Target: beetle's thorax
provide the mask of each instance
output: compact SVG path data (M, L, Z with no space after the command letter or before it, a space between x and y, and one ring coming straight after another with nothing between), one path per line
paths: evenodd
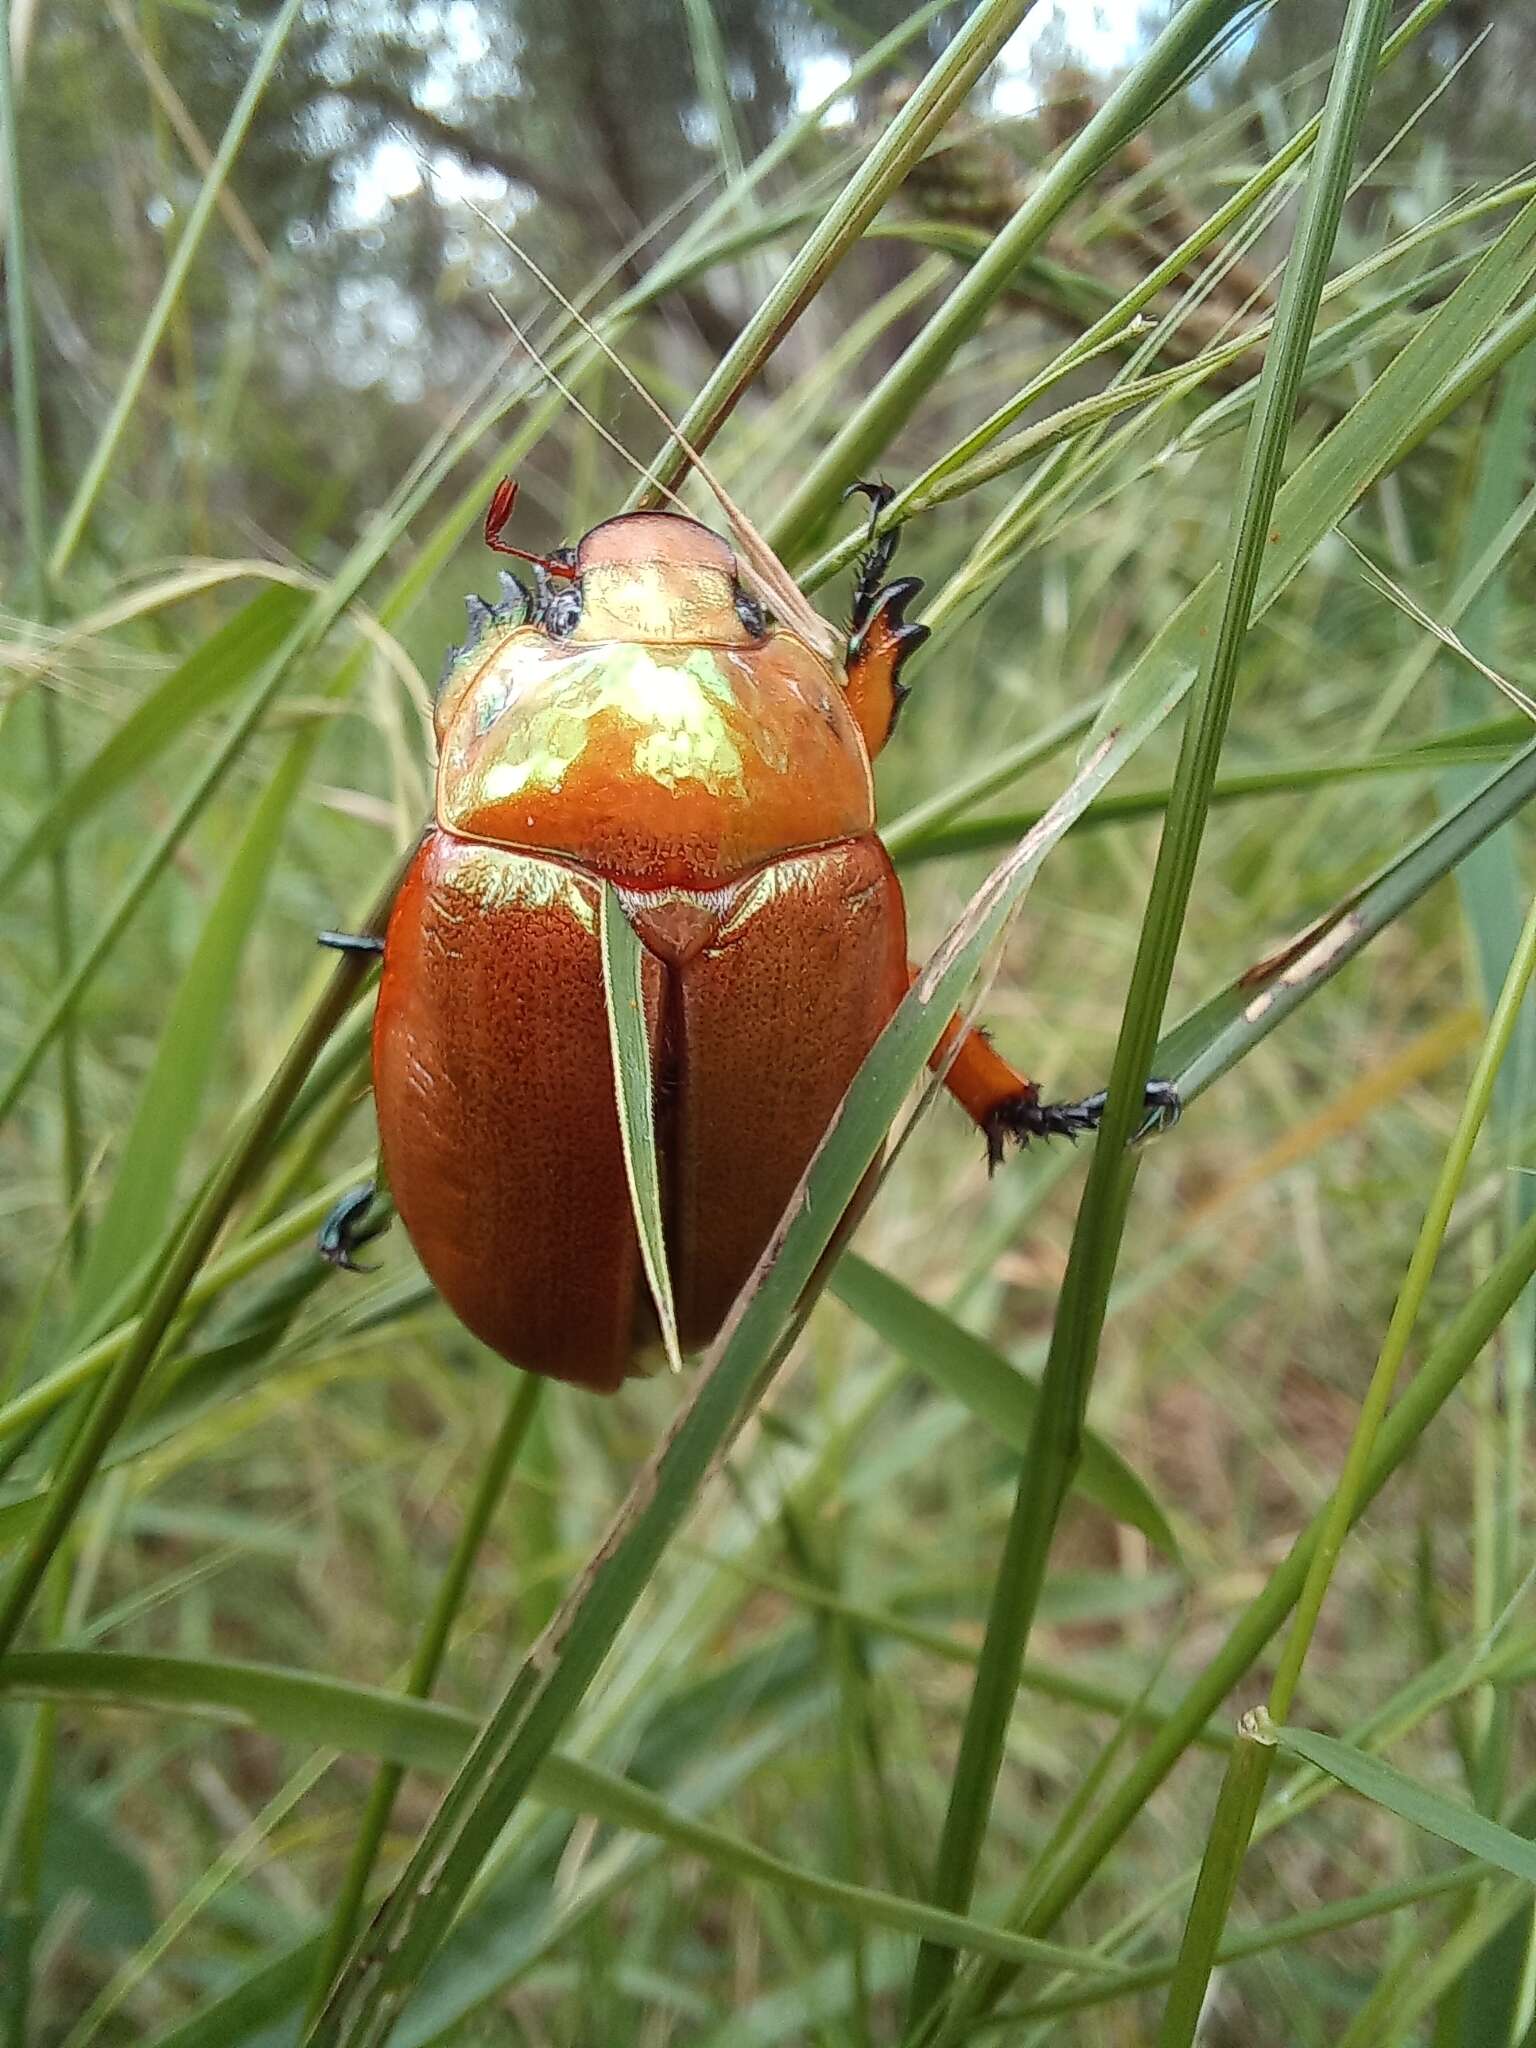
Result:
M440 711L438 823L459 836L563 857L621 883L647 888L716 887L789 852L861 835L874 825L870 767L837 670L796 636L780 629L760 631L740 592L732 550L709 530L670 515L632 515L593 529L576 554L580 617L558 638L536 623L500 635Z
M718 536L692 521L666 514L627 515L604 523L586 536L576 554L581 594L581 616L568 637L574 642L633 641L655 645L745 645L762 636L751 631L738 609L739 582L733 552Z

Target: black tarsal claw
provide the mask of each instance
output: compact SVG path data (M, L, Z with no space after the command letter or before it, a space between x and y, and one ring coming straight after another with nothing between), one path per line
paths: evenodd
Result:
M328 1213L317 1236L317 1247L321 1256L335 1268L352 1273L368 1273L377 1269L357 1263L354 1252L388 1227L389 1218L387 1210L370 1220L368 1214L375 1200L376 1183L369 1181L343 1196Z
M856 495L864 496L871 503L871 526L896 494L894 488L883 481L858 480L850 484L842 493L842 503Z
M1151 1136L1160 1135L1172 1129L1180 1120L1183 1110L1183 1101L1176 1087L1167 1081L1152 1080L1148 1083L1144 1094L1143 1105L1147 1113L1131 1142L1138 1143Z
M995 1171L1003 1156L1007 1139L1025 1147L1033 1139L1064 1137L1075 1143L1078 1136L1099 1129L1108 1097L1103 1089L1073 1102L1041 1103L1038 1090L1032 1085L995 1107L984 1124L989 1174ZM1183 1109L1178 1093L1169 1082L1149 1081L1143 1098L1147 1115L1131 1142L1172 1129Z
M875 530L879 517L896 495L892 487L882 482L856 481L843 492L843 500L855 494L867 497L871 507L866 537L867 545L855 568L851 623L855 633L861 632L871 615L882 588L882 582L896 551L900 537L899 527L878 536Z

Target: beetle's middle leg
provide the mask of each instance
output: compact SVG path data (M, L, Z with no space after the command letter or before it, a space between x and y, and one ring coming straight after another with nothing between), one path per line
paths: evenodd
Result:
M919 578L884 581L899 541L899 528L884 534L873 533L874 522L895 494L888 485L860 482L849 488L870 498L871 509L869 545L857 566L851 616L851 634L846 665L846 688L850 706L871 759L879 752L890 736L908 690L899 677L906 657L929 636L927 627L905 621L905 608L923 588Z
M944 1076L944 1086L978 1126L986 1138L989 1173L1002 1162L1007 1139L1024 1145L1033 1137L1066 1136L1070 1138L1098 1129L1107 1100L1104 1090L1071 1102L1042 1102L1038 1085L1016 1070L996 1052L980 1029L966 1030ZM1151 1081L1146 1089L1144 1133L1167 1130L1179 1117L1181 1106L1176 1092L1168 1082ZM949 1056L960 1024L956 1019L946 1030L929 1063L937 1070Z

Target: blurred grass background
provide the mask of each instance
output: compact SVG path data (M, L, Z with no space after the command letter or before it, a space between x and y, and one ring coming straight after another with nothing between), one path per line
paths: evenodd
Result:
M83 1413L91 1345L138 1309L325 976L312 935L363 915L428 806L425 704L465 594L492 587L477 543L489 482L504 466L523 487L517 539L536 548L576 537L635 486L510 338L496 301L556 351L575 345L496 232L508 228L680 416L969 15L903 0L48 1L11 10L13 176L0 775L0 1542L21 1555ZM553 1389L515 1414L517 1383L423 1289L397 1231L367 1283L318 1281L307 1245L327 1189L366 1168L372 1123L357 1057L365 1004L262 1162L79 1509L49 1551L0 1728L9 2042L289 2042L296 2038L377 1759L416 1766L392 1809L379 1871L397 1867L462 1745L463 1721L389 1719L502 1430L505 1495L487 1519L435 1697L478 1720L580 1571L681 1396L675 1383L634 1384L609 1404ZM594 1777L559 1780L517 1818L392 2039L495 2043L1132 2042L1152 2038L1162 1995L1034 1961L1015 1983L970 1958L937 2034L904 2019L915 1926L896 1927L876 1897L931 1898L932 1866L1038 1373L1068 1259L1082 1160L1033 1150L988 1185L975 1135L941 1102L917 1128L861 1230L856 1253L991 1345L983 1386L852 1262L620 1635L561 1752L665 1802L665 1822ZM1078 1494L1065 1509L1012 1721L972 1911L995 1930L1029 1922L1108 1784L1252 1607L1307 1517L1329 1499L1527 896L1529 848L1514 823L1392 918L1272 1036L1254 1036L1171 1139L1147 1149L1093 1385L1090 1419L1143 1483L1146 1514ZM924 956L1020 827L1065 781L1088 715L1229 549L1240 501L1244 433L1305 162L1177 269L1139 321L1075 358L1079 338L1206 223L1321 108L1341 12L1308 1L1209 9L1207 49L1068 189L965 343L879 433L877 471L900 487L921 477L1019 393L1040 396L966 455L1039 431L1006 470L963 480L907 521L900 568L926 578L931 641L878 773ZM1464 801L1522 743L1526 722L1329 534L1250 635L1194 893L1184 922L1168 1020L1198 1008ZM1391 1759L1443 1798L1530 1835L1528 1302L1464 1368L1463 1386L1343 1552L1296 1717ZM1133 6L1033 11L750 385L711 451L721 478L805 571L854 512L827 519L805 480L881 380L1049 181L1164 17ZM1252 2048L1336 2041L1511 2047L1533 2033L1530 1897L1521 1879L1458 1861L1434 1834L1299 1767L1276 1784L1230 1931L1273 1930L1217 1969L1200 2038ZM1423 6L1380 76L1356 155L1287 466L1336 432L1526 203L1535 30L1516 10ZM1529 687L1532 348L1512 345L1441 414L1428 399L1349 519L1351 540L1517 687ZM984 1010L999 1045L1056 1095L1109 1073L1173 771L1178 719L1045 863ZM1049 1930L1136 1968L1172 1961L1236 1713L1263 1696L1262 1660ZM1535 1076L1522 1022L1423 1310L1422 1356L1518 1236ZM644 463L656 424L601 358L574 371L583 403ZM1113 380L1186 368L1097 415ZM818 586L841 618L846 566Z

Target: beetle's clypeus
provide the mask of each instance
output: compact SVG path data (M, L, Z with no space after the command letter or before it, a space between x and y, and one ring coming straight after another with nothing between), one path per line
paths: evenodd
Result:
M762 611L742 586L733 549L703 525L667 512L610 518L569 551L535 560L534 593L506 575L499 605L469 599L471 638L450 654L434 712L439 752L435 811L390 914L372 1041L383 1175L428 1275L470 1330L519 1367L612 1392L653 1344L657 1329L642 1272L615 1103L598 927L601 884L612 883L641 946L672 1284L684 1349L706 1345L751 1271L856 1070L909 985L904 897L875 825L871 764L900 711L902 661L926 630L903 621L917 581L884 582L896 536L875 540L859 569L846 659L840 668ZM1092 1129L1103 1101L1049 1105L975 1033L965 1035L945 1083L982 1130L994 1165L1006 1139ZM366 1230L367 1189L334 1212L321 1247L343 1265ZM514 494L503 485L486 525L495 546Z

